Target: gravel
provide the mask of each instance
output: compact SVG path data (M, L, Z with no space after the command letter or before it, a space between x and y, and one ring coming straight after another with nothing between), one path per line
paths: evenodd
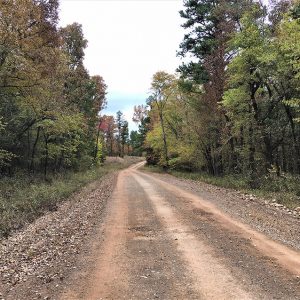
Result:
M76 261L84 246L86 241L101 224L105 210L106 203L113 190L117 176L117 172L114 172L87 186L81 192L74 195L67 201L61 204L55 212L50 212L40 218L23 230L2 241L0 245L0 299L12 299L16 300L21 299L50 299L61 289L65 281L76 267Z
M202 182L188 179L177 178L166 174L155 174L158 178L175 185L195 194L212 203L234 218L244 223L249 225L256 230L265 234L271 238L300 251L300 210L291 210L280 204L276 203L276 200L269 202L264 199L232 189L223 188Z
M37 299L55 299L69 282L71 276L78 267L78 260L82 254L89 249L88 242L97 231L103 222L106 211L106 204L116 183L117 171L105 176L100 180L89 185L80 192L70 197L68 201L61 204L55 212L50 212L37 220L26 228L0 243L0 299L10 300ZM176 178L169 175L155 174L161 179L196 194L215 205L228 214L259 231L295 249L300 250L300 224L299 211L292 211L274 201L269 202L263 199L237 191L218 187L197 181Z

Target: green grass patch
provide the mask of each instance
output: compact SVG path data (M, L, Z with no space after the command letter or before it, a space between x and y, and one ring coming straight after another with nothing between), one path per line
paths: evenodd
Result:
M191 179L192 180L199 181L221 187L234 189L261 197L269 201L275 199L277 203L282 204L292 209L300 206L300 177L298 176L285 175L278 177L273 174L271 174L261 179L260 188L255 189L251 189L249 185L249 180L248 180L240 175L212 176L206 173L192 172L186 172L173 170L169 170L167 173L172 175L179 178ZM166 173L162 168L155 166L145 166L144 169L148 171L159 173Z
M13 231L21 228L46 212L56 210L58 203L63 201L73 193L78 191L88 184L99 179L110 172L124 168L141 160L140 158L130 157L123 159L117 159L109 158L102 166L94 167L85 171L75 172L68 172L61 174L57 174L50 176L46 182L38 176L29 176L23 173L19 173L12 177L5 177L0 180L0 238L8 236Z

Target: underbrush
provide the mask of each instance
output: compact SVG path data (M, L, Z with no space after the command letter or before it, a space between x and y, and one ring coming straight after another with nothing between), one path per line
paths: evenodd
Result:
M95 167L84 171L76 172L71 171L50 176L46 182L41 177L43 176L29 176L25 173L21 173L16 174L12 177L5 177L0 180L0 237L7 237L12 231L16 230L33 221L47 211L51 211L56 210L58 204L89 183L99 179L110 172L124 168L134 163L141 161L141 158L133 157L127 157L123 159L118 159L108 158L106 162L101 166Z
M206 173L194 172L187 172L175 170L169 170L167 173L176 177L199 181L225 188L230 188L255 195L264 198L269 201L273 200L288 207L293 209L300 206L300 177L284 174L282 176L278 177L274 174L272 172L260 180L260 187L256 189L252 189L249 184L249 180L246 178L239 175L213 176ZM155 166L145 166L145 171L146 170L158 173L166 173L162 168Z

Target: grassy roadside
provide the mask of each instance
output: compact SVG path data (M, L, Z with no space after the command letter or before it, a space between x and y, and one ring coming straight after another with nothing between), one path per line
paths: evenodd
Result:
M282 204L291 209L295 209L295 208L300 206L300 177L288 177L276 178L276 177L265 179L260 188L258 189L251 189L248 184L246 179L239 176L229 176L217 177L211 176L207 174L195 172L186 172L171 170L167 173L179 178L189 179L203 182L217 186L227 188L233 189L237 190L263 198L268 201L276 200L276 202ZM165 173L161 168L153 166L145 166L144 169L145 170L157 173Z
M101 166L79 172L69 172L62 174L53 175L48 182L35 177L30 177L23 174L19 174L12 177L5 177L0 180L0 238L8 236L10 232L21 228L25 225L33 221L47 211L51 211L56 210L58 203L66 199L74 193L78 191L88 184L99 179L103 176L111 172L125 168L134 163L141 161L141 158L131 157L125 157L124 159L116 158L108 158L106 162Z

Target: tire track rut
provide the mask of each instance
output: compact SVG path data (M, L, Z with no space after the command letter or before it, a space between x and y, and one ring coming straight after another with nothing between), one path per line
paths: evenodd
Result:
M75 281L59 299L73 300L78 299L165 299L300 299L299 276L300 253L273 241L240 222L236 221L203 199L176 186L161 180L157 176L140 172L137 168L143 164L138 164L119 173L117 185L107 207L107 217L103 224L103 235L99 234L98 238L103 236L103 241L95 241L100 245L92 250L93 265L85 276L80 278L80 282Z

